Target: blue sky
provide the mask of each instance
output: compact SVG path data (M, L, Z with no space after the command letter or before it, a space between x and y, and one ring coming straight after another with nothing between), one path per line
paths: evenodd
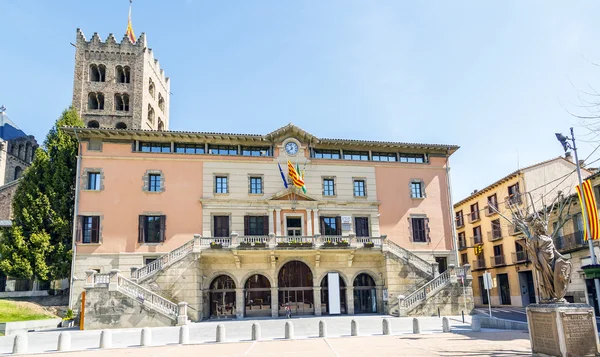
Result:
M585 113L576 106L578 89L600 88L600 69L589 62L600 62L600 23L596 20L600 10L599 1L453 1L257 0L253 1L163 0L134 0L133 25L137 36L143 31L171 81L171 130L265 133L291 122L320 137L456 144L462 147L451 159L454 201L520 167L563 154L553 133L567 130L572 124L581 138L594 138L568 112ZM104 40L110 32L120 39L126 31L128 0L83 1L79 0L0 0L0 103L8 106L7 114L25 131L42 140L60 112L70 104L72 92L75 30L81 28L88 39L97 31ZM585 157L598 145L592 140L580 144L581 157Z

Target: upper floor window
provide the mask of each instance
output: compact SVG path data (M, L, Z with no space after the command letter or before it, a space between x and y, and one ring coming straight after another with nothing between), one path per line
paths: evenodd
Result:
M100 190L101 176L102 175L98 172L88 172L87 174L88 178L87 189L90 190Z
M92 92L88 94L88 109L95 110L103 110L104 108L104 94L99 92Z
M498 195L494 194L488 197L488 214L492 214L496 212L497 209L498 211L498 205L497 196Z
M154 110L150 104L148 106L148 113L147 117L148 121L152 124L154 124L155 117L155 113Z
M350 160L365 161L369 160L369 154L368 152L356 151L344 151L344 152L343 156L345 160Z
M413 242L428 242L429 239L428 234L429 236L428 219L425 217L409 217L410 222L412 237Z
M455 213L456 219L456 223L457 227L461 227L464 226L464 220L463 211L461 210Z
M16 180L21 177L22 173L22 168L20 166L16 166L14 172L14 180Z
M102 65L91 64L89 68L89 80L92 82L105 82L106 74L106 68L105 66L101 64Z
M467 264L468 264L468 254L466 253L462 253L461 256L461 265L463 265L463 266Z
M148 89L149 93L153 99L154 97L155 99L155 86L153 81L152 78L149 78L149 85Z
M228 177L226 176L216 176L215 179L215 193L224 194L228 193Z
M408 154L400 153L400 162L409 163L425 163L426 159L424 154Z
M508 194L509 202L513 204L520 204L521 202L520 192L519 185L518 183L515 184L508 187Z
M411 197L414 198L424 198L425 196L424 189L424 185L423 181L419 180L412 180L410 184L411 193Z
M366 195L365 180L361 179L357 179L353 181L354 187L354 196L359 197L365 197Z
M158 117L158 123L157 130L159 131L163 131L164 129L164 123L160 117Z
M368 217L355 217L355 232L356 236L361 237L368 237L369 235L369 221Z
M341 218L339 217L321 217L321 233L324 235L341 235Z
M475 221L480 219L480 214L478 206L478 203L475 203L470 206L471 211L470 215L471 221Z
M237 146L231 145L209 145L209 154L220 155L237 155Z
M82 243L96 244L99 243L100 233L100 216L80 216L79 218L78 241Z
M161 93L159 93L158 96L158 105L160 109L160 110L164 112L165 108L164 107L164 99Z
M213 236L216 237L228 237L230 236L229 229L230 231L229 222L229 216L213 216Z
M171 144L169 143L158 143L140 142L139 145L139 151L143 152L162 153L167 153L171 152Z
M340 159L340 151L338 150L317 149L313 149L313 157L315 158L328 159Z
M115 70L115 75L117 83L130 83L130 76L131 78L130 72L130 68L127 66L117 66Z
M177 153L194 154L204 154L205 152L205 148L204 144L184 144L176 143L175 146L175 152Z
M396 153L387 153L377 152L373 152L372 155L372 161L377 161L396 162L397 158Z
M139 226L138 243L160 243L165 241L166 225L166 216L162 215L151 216L149 215L139 215Z
M324 178L323 181L323 195L326 196L335 196L335 182L334 178Z
M87 125L88 128L99 128L100 126L98 121L94 120L90 120Z
M149 174L148 177L148 191L153 192L161 192L161 174Z
M271 149L268 147L242 147L242 155L245 156L270 156L271 154Z
M244 235L255 236L264 236L268 235L269 226L268 223L268 217L264 216L244 216Z
M459 232L458 235L458 241L459 249L465 248L467 244L466 241L466 236L465 232Z
M250 177L249 180L249 193L252 194L263 194L263 182L262 177Z
M129 95L125 93L121 94L117 93L116 95L115 93L115 110L118 111L129 111Z

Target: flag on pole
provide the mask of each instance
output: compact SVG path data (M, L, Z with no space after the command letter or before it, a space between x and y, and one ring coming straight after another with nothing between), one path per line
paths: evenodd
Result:
M288 188L288 184L284 174L280 165L278 161L278 166L281 176L283 183L286 189Z
M303 170L300 174L300 170L297 162L296 164L296 170L299 175L300 175L303 182L304 183L304 172ZM305 185L306 184L303 184L301 188L304 194L305 193L306 195L307 191Z
M587 219L589 223L590 231L588 233L584 224L584 240L588 240L590 236L592 240L600 239L600 234L598 214L596 203L592 187L590 180L585 180L582 185L583 187L583 196L581 191L581 187L578 185L576 186L581 208L582 206L582 215L583 213L583 206L584 202L587 213Z
M288 175L291 179L294 186L298 188L302 188L304 186L304 182L303 180L297 172L292 163L288 160Z
M130 0L129 14L128 19L128 24L126 32L126 35L133 44L137 43L136 42L136 38L132 27L131 18L131 14L132 0Z

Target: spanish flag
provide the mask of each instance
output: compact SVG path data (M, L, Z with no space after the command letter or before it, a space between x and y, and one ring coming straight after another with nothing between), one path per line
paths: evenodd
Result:
M583 189L583 196L582 198L581 188L578 184L576 187L583 214L583 207L584 201L587 214L587 218L591 232L589 234L584 224L584 240L588 240L589 236L587 235L590 234L592 240L600 239L600 231L597 206L592 187L590 180L587 180L582 183Z
M136 38L132 27L131 18L131 8L132 0L130 0L129 15L128 20L128 24L126 32L126 35L133 44L137 43L136 42Z
M290 179L291 179L294 186L298 188L302 188L304 186L304 182L302 178L297 172L292 163L288 160L288 175Z

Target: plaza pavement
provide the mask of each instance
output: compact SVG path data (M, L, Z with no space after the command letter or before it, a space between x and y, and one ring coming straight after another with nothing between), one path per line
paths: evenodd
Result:
M470 316L466 316L465 325L459 317L449 317L453 333L442 333L442 319L435 317L420 317L421 335L412 334L412 318L387 317L391 322L393 336L382 336L382 319L387 316L339 316L327 317L293 318L295 340L283 340L286 319L240 320L195 323L190 325L190 345L178 345L178 327L151 328L153 347L139 347L141 329L129 329L113 330L113 347L110 351L111 356L165 356L176 355L180 357L196 355L217 356L307 356L414 356L499 356L530 355L529 335L525 332L484 330L478 334L470 331ZM84 331L70 331L73 352L67 356L99 356L107 354L108 350L98 350L100 330ZM59 331L28 333L29 346L28 353L47 353L55 355ZM0 337L0 354L10 354L12 350L13 336ZM261 326L262 342L250 342L251 324L257 321ZM215 343L216 327L220 322L226 327L227 343ZM318 320L327 321L328 338L318 338ZM359 337L350 337L350 322L353 318L359 323Z

